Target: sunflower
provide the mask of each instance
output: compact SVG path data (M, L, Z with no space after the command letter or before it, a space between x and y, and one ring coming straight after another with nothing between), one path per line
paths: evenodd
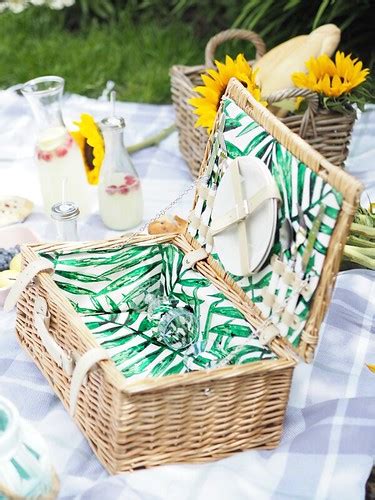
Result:
M77 131L72 131L71 134L75 140L81 151L89 184L98 184L100 170L104 156L104 141L100 130L91 115L82 113L80 122L73 122L80 129Z
M193 112L199 116L195 124L195 128L201 126L206 128L209 133L211 132L215 118L220 102L220 100L225 91L229 81L233 77L237 78L259 102L266 106L266 101L261 101L261 92L255 81L256 71L253 71L243 54L239 54L234 61L230 56L226 55L225 64L215 60L217 71L213 69L209 69L206 74L201 75L204 85L198 86L192 89L203 97L193 97L187 101L196 108Z
M351 58L351 54L345 56L343 52L337 51L334 62L326 53L316 58L312 57L305 64L308 70L307 74L300 72L296 72L292 74L292 78L293 82L297 87L310 89L316 92L323 94L328 97L338 97L350 91L365 81L370 69L362 69L362 62Z

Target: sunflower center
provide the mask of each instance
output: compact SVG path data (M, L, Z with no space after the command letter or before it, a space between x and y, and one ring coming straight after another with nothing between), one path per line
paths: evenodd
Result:
M88 144L86 139L85 138L84 147L84 154L87 166L90 171L95 169L93 162L94 160L94 148Z

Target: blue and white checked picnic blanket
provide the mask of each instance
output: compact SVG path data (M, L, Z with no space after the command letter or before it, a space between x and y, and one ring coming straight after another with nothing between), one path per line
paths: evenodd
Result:
M366 368L365 363L375 363L375 272L359 270L340 273L330 308L321 331L321 340L312 365L301 364L295 369L282 442L275 451L245 451L226 459L202 465L171 465L110 477L98 462L81 434L28 356L19 348L14 335L15 314L0 313L0 393L14 402L24 417L31 421L46 439L61 481L61 498L148 500L228 500L305 498L350 500L364 498L364 488L373 464L375 445L375 376ZM31 118L24 100L6 92L0 92L0 194L25 195L39 203L36 173L31 161L33 138L30 134ZM188 171L178 151L176 133L159 146L136 154L134 160L143 180L146 202L146 218L151 217L173 199L192 182ZM374 155L375 108L371 108L357 121L347 169L363 181L370 195L375 199L375 177L372 162ZM119 104L119 111L125 115L128 124L127 135L129 145L174 122L171 106L130 104ZM99 118L107 113L107 104L72 95L64 102L64 112L67 119L77 118L79 111L89 111ZM98 216L93 215L80 227L82 238L101 238L113 234L104 228ZM44 238L50 234L51 224L38 210L26 221ZM191 191L172 211L186 216L193 199Z

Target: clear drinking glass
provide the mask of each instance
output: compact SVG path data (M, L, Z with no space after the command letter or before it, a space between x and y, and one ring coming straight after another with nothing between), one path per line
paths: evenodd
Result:
M36 146L36 161L38 165L41 189L45 211L49 214L52 206L63 198L78 205L81 213L88 214L90 210L90 193L81 152L66 128L63 121L61 111L61 99L64 88L64 79L57 76L46 76L31 80L24 84L21 90L32 110L36 120L38 128Z
M123 130L125 126L125 122L123 118L119 118L112 116L101 121L100 126L104 138L105 148L105 154L101 170L99 182L99 209L101 217L105 225L111 229L116 230L125 230L136 226L142 221L143 215L143 199L140 181L129 155L123 144Z
M199 325L198 320L192 308L188 306L178 307L178 301L159 294L149 294L146 298L146 302L148 306L148 319L154 324L155 328L154 337L161 343L174 350L184 350L196 342L199 334Z

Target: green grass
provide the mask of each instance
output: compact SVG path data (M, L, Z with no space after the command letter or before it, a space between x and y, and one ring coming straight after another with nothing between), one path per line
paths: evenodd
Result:
M0 89L45 74L56 74L65 78L67 91L98 97L109 79L115 81L119 100L159 103L170 102L169 68L174 64L198 64L202 62L204 44L196 39L192 29L181 21L164 27L157 20L153 21L133 23L126 13L122 13L117 21L110 24L91 23L87 28L80 31L70 32L64 28L64 19L60 12L55 12L45 9L31 8L21 14L14 15L8 12L0 15Z
M336 22L343 30L340 48L362 58L366 66L373 66L375 59L372 40L371 9L371 0L357 0L354 8L351 2L343 0L312 0L308 3L301 0L244 0L240 8L237 0L150 0L141 2L137 0L111 0L117 9L109 22L101 22L81 12L79 6L85 4L93 6L92 0L81 0L71 9L56 12L46 8L31 7L21 14L0 13L0 89L44 74L57 74L66 78L66 90L98 98L109 79L115 81L119 100L158 103L170 102L169 68L174 64L203 64L204 47L210 36L224 28L235 26L253 29L261 34L267 43L268 48L295 35L308 32L313 28L313 24ZM226 52L234 56L243 51L249 60L254 56L251 46L243 42L231 42L219 47L217 57L222 60ZM368 83L370 101L374 100L374 79Z

